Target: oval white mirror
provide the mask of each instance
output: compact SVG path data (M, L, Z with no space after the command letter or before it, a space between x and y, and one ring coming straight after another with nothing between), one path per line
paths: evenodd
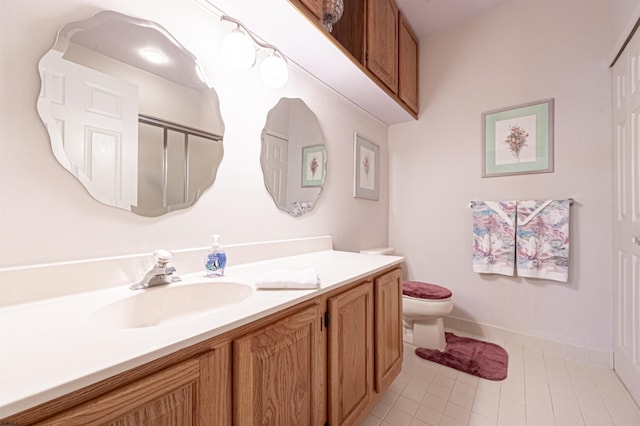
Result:
M314 209L320 196L326 177L326 149L324 137L316 116L301 99L282 98L268 114L265 126L262 133L261 163L266 187L278 208L294 216L300 216Z
M83 184L90 194L98 201L145 216L156 216L193 205L204 191L213 184L223 153L222 143L224 130L217 94L210 86L195 57L161 26L153 22L134 18L111 11L103 11L84 21L67 24L60 29L55 44L41 59L39 65L42 87L38 100L38 112L47 128L55 158Z

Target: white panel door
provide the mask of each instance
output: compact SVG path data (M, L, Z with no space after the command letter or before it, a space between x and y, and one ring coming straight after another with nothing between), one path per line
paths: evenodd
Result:
M288 140L270 133L265 132L263 138L263 153L266 153L264 160L264 172L266 183L274 199L279 207L286 209L287 174L288 156Z
M93 197L107 204L127 208L137 204L138 172L138 86L64 59L59 52L51 50L41 59L40 68L43 79L43 85L38 104L39 111L48 128L54 152L59 161L82 182Z
M636 401L640 404L640 31L633 38L616 64L613 69L614 167L614 309L615 317L614 366L617 373L625 384Z

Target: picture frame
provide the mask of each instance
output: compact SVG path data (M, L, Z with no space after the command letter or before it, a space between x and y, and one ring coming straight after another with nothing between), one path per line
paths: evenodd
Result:
M313 145L302 148L302 175L301 186L304 187L321 187L323 186L326 174L326 149L324 145Z
M549 173L554 171L554 147L553 143L554 125L554 98L503 108L482 113L482 177L490 177L540 173Z
M363 138L354 132L354 197L376 201L379 200L380 184L380 161L379 146Z

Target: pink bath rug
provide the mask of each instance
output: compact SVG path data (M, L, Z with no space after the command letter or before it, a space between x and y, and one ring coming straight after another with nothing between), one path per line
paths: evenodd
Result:
M457 336L447 331L445 334L447 344L444 351L433 350L424 348L416 348L415 353L421 358L447 366L469 374L490 380L504 380L507 376L508 354L501 346L491 343L481 341L471 338Z

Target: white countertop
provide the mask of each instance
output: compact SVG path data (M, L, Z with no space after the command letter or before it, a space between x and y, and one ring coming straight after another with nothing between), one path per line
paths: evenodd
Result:
M222 281L246 284L253 288L253 293L242 302L163 325L140 328L113 328L91 320L91 314L102 306L136 294L126 285L0 308L0 418L6 417L205 340L319 295L332 289L401 263L404 257L361 254L328 250L231 267L227 268L225 277L207 278L201 273L180 276L183 281L172 285L186 285L197 282L211 281L211 285ZM300 269L314 266L320 275L321 287L314 290L255 290L253 283L265 272L278 269Z

